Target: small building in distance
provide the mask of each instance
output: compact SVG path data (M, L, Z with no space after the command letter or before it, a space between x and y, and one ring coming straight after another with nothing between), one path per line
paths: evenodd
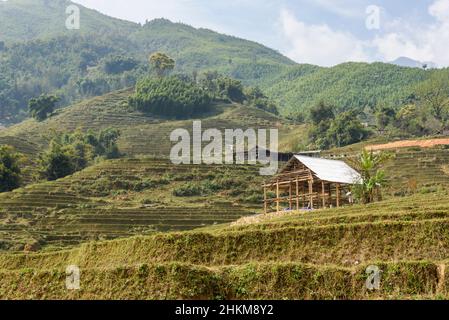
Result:
M319 158L322 152L321 150L315 150L311 151L302 151L295 154L301 156L306 156L315 158ZM289 161L291 159L290 157Z
M333 207L339 207L346 204L352 204L353 200L349 190L351 186L361 182L361 175L343 161L317 158L300 155L294 155L286 165L277 175L263 185L264 193L264 212L275 211L279 212L286 207L289 210L314 209ZM269 194L274 192L275 198L269 198ZM274 210L270 209L272 205L276 206Z
M237 157L242 157L245 161L252 160L259 160L259 154L262 154L267 157L271 157L272 151L268 149L266 149L257 145L256 147L242 153L234 153L234 161L235 159L236 161ZM288 162L294 155L294 153L288 152L277 152L277 157L279 162ZM249 159L253 157L252 155L256 155L256 159Z

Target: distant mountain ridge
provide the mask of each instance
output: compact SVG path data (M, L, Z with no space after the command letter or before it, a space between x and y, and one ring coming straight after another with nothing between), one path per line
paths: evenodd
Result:
M436 64L432 62L422 62L406 57L399 57L393 61L389 62L388 63L399 66L405 67L416 68L431 69L437 68Z

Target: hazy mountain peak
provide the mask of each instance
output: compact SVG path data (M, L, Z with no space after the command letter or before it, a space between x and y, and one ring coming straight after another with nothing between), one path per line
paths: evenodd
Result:
M427 69L429 69L436 68L437 66L435 63L431 62L423 62L411 59L412 58L406 57L400 57L388 63L396 65L398 66L414 68L424 68L425 65Z

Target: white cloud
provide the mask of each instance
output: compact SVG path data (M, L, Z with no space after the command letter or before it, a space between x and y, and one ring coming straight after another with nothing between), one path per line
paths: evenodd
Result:
M334 13L338 15L344 17L353 18L360 17L364 12L359 10L359 0L308 0L309 3L316 5L323 9Z
M332 30L327 24L313 25L309 25L296 19L296 18L289 10L281 9L281 25L288 44L287 55L292 59L299 62L330 66L349 61L363 61L370 60L364 51L364 44L351 34L345 32Z
M425 25L415 24L401 20L397 20L389 24L386 32L382 35L377 37L372 41L372 45L377 51L381 58L390 61L400 56L406 56L419 61L431 61L440 66L449 66L449 55L447 54L449 50L449 0L438 0L429 5L428 12L434 19L434 21Z
M449 0L436 0L429 6L428 11L433 20L426 24L420 24L402 19L397 19L383 22L382 30L375 34L371 39L363 40L349 32L334 30L327 24L307 24L299 20L288 10L282 8L280 16L283 34L287 42L286 54L295 61L302 63L310 63L328 66L347 61L392 61L402 56L408 57L415 60L426 62L433 62L440 66L449 66Z
M434 57L433 51L430 45L427 43L420 44L409 36L405 34L393 32L377 37L371 41L371 45L375 50L378 56L380 56L383 61L392 61L400 57L408 57L420 61L432 61Z
M444 22L449 22L449 0L437 0L430 6L428 11L430 15L436 17L439 21Z

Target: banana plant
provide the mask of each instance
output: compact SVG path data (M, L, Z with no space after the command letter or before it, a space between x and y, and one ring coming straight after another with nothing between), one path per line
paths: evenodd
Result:
M387 181L385 173L381 168L382 164L390 158L389 154L382 152L376 153L373 151L367 151L365 148L357 158L350 161L352 165L360 174L362 179L359 183L354 185L353 190L357 198L364 204L374 202L376 198L381 196L381 188L386 185Z

